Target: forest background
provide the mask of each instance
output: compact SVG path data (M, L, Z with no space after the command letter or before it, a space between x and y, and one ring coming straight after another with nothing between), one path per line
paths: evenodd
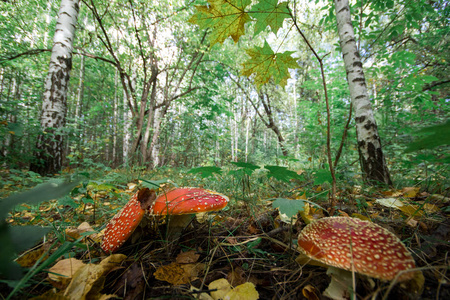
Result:
M260 164L286 165L296 169L318 170L327 168L327 117L319 65L313 54L288 21L280 24L276 35L258 23L248 22L247 31L259 33L243 35L236 44L229 38L208 48L207 30L201 31L189 22L196 3L171 2L143 3L97 1L80 5L70 79L67 89L67 109L65 125L58 129L64 140L61 150L65 167L104 167L109 168L137 166L150 170L161 167L191 168L201 166L222 166L238 161ZM365 71L368 89L388 165L394 181L417 178L429 171L429 166L438 167L444 153L440 150L405 153L406 147L424 127L443 124L448 116L448 44L447 37L448 7L445 1L412 2L376 1L371 3L355 2L352 6L352 16L358 45ZM15 1L2 3L1 66L2 144L1 157L4 167L23 170L36 161L37 136L45 130L40 124L44 86L59 6L59 1L22 3ZM296 1L291 3L296 21L315 51L322 56L328 86L331 127L330 138L333 157L342 151L342 161L337 165L339 177L350 179L360 172L353 119L350 115L350 99L342 57L340 53L332 3ZM298 69L289 69L283 88L271 80L261 87L254 76L242 77L240 71L249 57L246 50L263 45L265 39L276 52L291 51L298 65Z
M365 109L376 122L377 138L381 138L382 164L386 172L381 180L372 180L364 168L364 155L361 151L361 135L357 135L358 118L355 113L342 54L334 1L258 1L254 7L251 1L208 1L176 1L71 1L80 5L73 21L73 50L66 59L67 81L61 107L50 113L45 110L51 58L61 1L14 1L0 1L0 152L2 197L22 191L53 177L83 176L84 182L69 202L66 198L64 205L79 208L97 201L91 191L106 190L107 197L123 199L115 190L139 179L157 184L203 186L223 192L235 200L255 204L259 199L279 196L329 202L331 211L340 203L355 198L359 208L366 204L353 193L366 193L414 187L428 195L437 194L448 196L450 123L449 117L449 2L442 0L350 1L349 9L355 36L354 41L360 56L371 106ZM202 13L216 14L215 7L226 7L227 3L238 4L235 21L226 24L227 10L219 11L221 24L207 22L200 17ZM43 218L27 219L12 221L39 224ZM100 216L97 222L111 213L105 207ZM48 116L57 126L46 126ZM18 209L22 214L29 207Z

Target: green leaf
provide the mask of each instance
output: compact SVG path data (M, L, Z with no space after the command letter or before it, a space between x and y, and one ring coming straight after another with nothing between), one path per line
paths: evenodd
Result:
M285 167L277 166L264 166L265 169L269 170L268 177L273 177L279 180L287 182L292 179L301 179L301 176L296 173L296 172L289 170Z
M316 171L314 175L315 175L314 185L319 185L325 183L323 182L327 182L331 183L332 182L332 178L330 172L327 170L324 169Z
M141 180L142 180L142 184L143 186L148 188L151 189L159 188L161 184L169 182L170 181L166 178L167 179L153 180L147 180L140 178L138 179Z
M204 167L192 168L188 173L194 174L199 173L201 174L202 178L206 178L214 175L214 173L221 174L222 170L220 167L211 166L208 166Z
M54 180L46 183L40 184L28 191L18 194L13 195L1 200L0 205L0 219L5 219L7 214L11 208L18 204L25 203L32 204L36 204L41 202L59 198L69 193L79 182L65 182L61 180Z
M426 83L430 83L434 81L438 81L439 79L437 77L430 75L424 75L426 76L421 76L420 79Z
M230 162L233 164L240 168L241 168L242 171L249 176L256 170L260 168L259 166L244 162Z
M36 244L41 238L49 232L52 228L48 227L30 226L12 226L8 228L11 236L11 240L15 250L18 253L30 248Z
M244 62L241 74L245 76L249 76L255 73L255 83L259 88L273 78L275 84L278 84L283 87L287 84L287 80L290 76L288 69L294 69L298 68L297 60L290 56L294 51L288 51L281 53L274 53L266 40L263 47L256 47L246 51L251 58L245 62Z
M423 149L431 149L441 145L450 145L450 119L444 124L434 126L421 129L417 134L426 134L426 136L415 141L409 144L405 151L406 152L412 152Z
M301 200L297 200L282 198L276 198L272 205L273 208L278 208L281 214L285 214L288 218L291 218L296 215L299 211L303 211L304 207L305 201Z
M208 0L209 6L196 6L196 12L189 20L190 23L197 24L202 29L212 29L209 38L212 47L215 43L223 43L225 39L231 36L236 44L241 36L245 34L245 23L251 20L249 16L245 11L246 7L251 4L251 0Z
M290 13L288 7L288 2L284 2L278 3L278 0L260 0L256 5L252 6L252 12L248 12L256 19L255 31L255 35L263 31L269 25L273 33L277 34L278 30L283 26L283 22L285 18L290 18Z

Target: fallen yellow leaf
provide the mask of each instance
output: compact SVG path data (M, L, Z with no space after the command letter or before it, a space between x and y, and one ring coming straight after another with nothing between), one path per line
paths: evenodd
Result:
M321 299L317 296L317 294L321 294L317 291L317 289L311 285L307 285L302 289L302 293L305 298L309 300L317 300Z
M399 209L408 216L419 217L423 216L424 213L422 209L418 209L420 208L416 205L408 205L410 204L399 207Z
M28 268L32 267L41 256L44 255L45 251L46 250L42 247L39 248L34 250L26 253L18 258L16 261L17 263L23 267Z
M93 264L88 264L81 267L73 276L74 277L65 291L64 296L72 300L85 300L89 295L89 299L99 299L97 298L107 299L107 296L100 293L103 288L104 280L104 276L114 268L118 267L122 261L126 259L126 256L122 254L114 254L109 256L97 265Z
M419 192L420 188L421 187L406 187L402 189L403 196L406 197L411 198L416 197Z
M246 283L240 285L230 291L225 295L223 299L226 300L255 300L259 299L259 294L256 289L254 284L250 282L246 282Z
M215 290L210 293L212 298L215 300L223 299L228 292L231 291L232 288L229 282L225 278L221 278L212 282L208 285L209 290Z

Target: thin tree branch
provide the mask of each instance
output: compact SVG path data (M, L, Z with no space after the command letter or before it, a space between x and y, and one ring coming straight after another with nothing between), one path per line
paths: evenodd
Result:
M23 56L27 56L36 55L40 54L44 52L50 52L53 50L51 49L32 49L34 50L29 50L12 56L0 58L0 64L5 62L17 59Z

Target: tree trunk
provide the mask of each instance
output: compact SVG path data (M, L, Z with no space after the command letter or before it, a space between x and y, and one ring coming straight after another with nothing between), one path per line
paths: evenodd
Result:
M350 11L348 0L335 0L336 14L337 24L341 48L343 56L351 98L354 107L357 138L360 162L364 180L370 184L383 183L390 185L392 184L389 173L382 150L381 143L368 94L366 83L361 60L357 48L353 27L351 22Z
M136 68L132 68L132 74L130 78L121 74L119 69L119 75L122 76L121 81L123 89L123 108L124 106L123 115L124 124L123 133L123 148L122 146L123 154L123 163L127 164L131 163L131 155L134 153L131 151L132 143L132 127L133 112L135 112L135 108L134 108L131 94L136 90L137 78Z
M283 156L287 157L289 155L288 151L285 146L284 142L285 142L284 138L281 132L275 122L273 115L269 97L267 94L260 92L259 97L264 108L264 110L268 118L268 121L264 120L265 119L261 116L257 110L257 113L263 121L265 123L266 127L270 129L275 133L277 137L278 143L282 152Z
M75 31L79 8L79 0L62 0L55 31L54 40L48 74L45 83L45 88L41 116L41 122L42 132L38 137L37 146L37 150L35 154L35 162L31 164L30 169L43 175L56 173L61 170L63 159L63 135L60 131L65 125L66 118L67 92L72 64L73 41L75 36Z

